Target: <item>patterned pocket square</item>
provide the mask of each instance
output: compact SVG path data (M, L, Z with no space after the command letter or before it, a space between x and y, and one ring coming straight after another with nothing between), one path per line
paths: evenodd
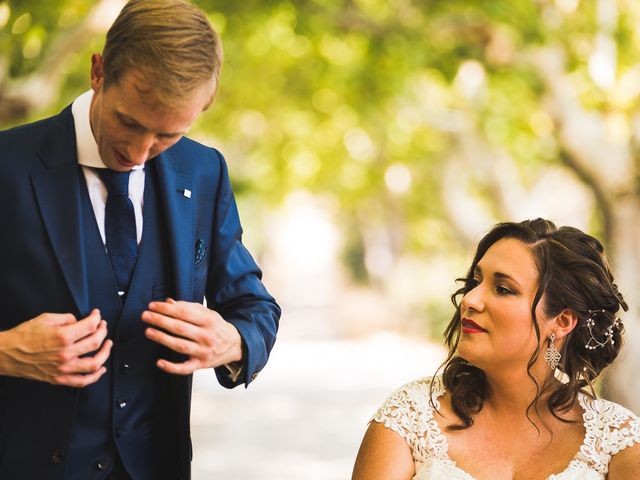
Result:
M207 248L205 243L202 239L198 239L195 245L195 265L196 265L200 264L205 257L206 256Z

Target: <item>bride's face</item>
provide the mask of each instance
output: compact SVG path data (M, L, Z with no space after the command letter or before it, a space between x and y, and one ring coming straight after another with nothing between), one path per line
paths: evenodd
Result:
M457 352L466 360L489 373L492 369L525 368L534 350L539 347L532 320L531 308L538 285L538 272L533 255L527 245L516 239L507 238L499 240L489 248L475 269L473 288L464 295L461 302L461 336ZM536 313L541 330L541 338L546 338L542 309L539 301Z

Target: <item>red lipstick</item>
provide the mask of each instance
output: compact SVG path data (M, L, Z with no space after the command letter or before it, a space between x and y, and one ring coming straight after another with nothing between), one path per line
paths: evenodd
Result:
M463 333L486 333L487 331L472 320L468 318L461 318L461 328Z

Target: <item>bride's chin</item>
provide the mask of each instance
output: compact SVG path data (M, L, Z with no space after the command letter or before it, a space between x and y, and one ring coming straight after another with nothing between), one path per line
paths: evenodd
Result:
M475 366L483 363L482 360L483 356L479 350L481 350L476 346L465 344L461 341L459 345L458 344L457 354L467 362Z

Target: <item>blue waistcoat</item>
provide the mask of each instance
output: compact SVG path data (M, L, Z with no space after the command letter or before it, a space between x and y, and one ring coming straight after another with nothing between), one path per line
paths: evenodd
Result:
M134 479L178 479L178 427L175 409L179 399L173 398L172 376L162 371L154 364L159 357L178 361L175 354L143 336L146 325L140 317L150 301L174 296L168 239L157 191L157 180L153 160L146 167L143 215L143 232L138 251L138 258L126 297L118 297L115 279L96 222L86 185L82 185L81 204L84 249L88 271L88 291L91 308L98 308L108 324L108 336L114 343L107 366L107 372L95 383L80 390L65 465L65 480L101 480L107 477L117 456Z

